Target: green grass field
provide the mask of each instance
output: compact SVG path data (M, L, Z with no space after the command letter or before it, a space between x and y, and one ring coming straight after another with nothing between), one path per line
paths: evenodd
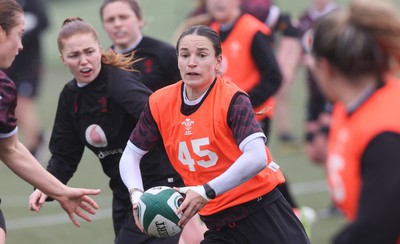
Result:
M100 208L92 223L82 223L81 228L76 228L69 220L67 216L56 203L46 203L40 214L28 211L28 198L33 188L12 174L4 165L0 164L0 196L2 200L1 207L5 215L8 227L8 237L7 244L22 244L26 243L43 244L91 243L102 244L112 244L114 235L111 218L111 193L108 187L108 180L102 172L100 163L90 152L86 152L78 171L70 182L71 186L102 189L102 194L93 198L100 204ZM108 47L110 43L100 24L99 12L100 0L87 0L83 1L71 0L67 1L57 0L48 1L52 21L51 26L44 37L46 64L45 76L41 88L41 95L38 101L38 107L43 130L49 133L52 127L59 92L63 86L72 77L61 64L56 44L56 37L62 22L66 17L79 16L91 23L98 29L104 47ZM329 194L326 186L323 168L314 165L307 160L302 147L295 149L286 148L276 143L273 130L270 139L270 148L275 159L282 167L291 185L291 189L300 204L309 206L318 211L330 204ZM173 38L174 31L186 14L194 5L195 0L142 0L141 3L147 24L144 30L145 34L171 42ZM298 137L303 136L305 101L306 97L303 73L299 72L290 97L292 124ZM319 244L327 244L332 236L345 222L340 216L334 218L318 220L312 231L312 243ZM280 0L278 4L284 9L296 16L306 7L309 1ZM43 164L47 164L49 156L47 147L45 148L41 160ZM343 0L339 3L347 2Z

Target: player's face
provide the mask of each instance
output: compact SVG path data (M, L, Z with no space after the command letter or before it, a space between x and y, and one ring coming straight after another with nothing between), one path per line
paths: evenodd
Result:
M182 79L187 87L188 95L189 99L197 99L196 94L199 95L203 94L208 88L216 76L222 60L221 54L217 57L213 46L210 40L203 36L193 34L183 37L180 41L178 51L178 65ZM190 97L190 92L196 96Z
M0 26L0 68L3 69L10 67L15 57L23 48L22 44L21 39L24 29L24 15L21 13L16 13L16 19L17 25L10 29L8 33Z
M103 22L103 26L113 43L116 48L121 49L126 49L130 47L134 44L141 34L141 28L143 24L142 19L139 19L128 3L119 1L108 3L103 9L102 16Z
M323 11L327 5L331 2L333 1L331 0L312 0L312 3L315 9L317 9L319 11Z
M65 66L68 67L71 73L79 83L89 83L93 81L98 75L100 71L101 67L101 48L98 42L90 32L86 34L77 34L61 41L63 45L61 52L61 59Z
M229 23L233 21L237 18L240 13L240 8L241 0L206 0L206 2L207 8L212 17L217 21L223 23Z

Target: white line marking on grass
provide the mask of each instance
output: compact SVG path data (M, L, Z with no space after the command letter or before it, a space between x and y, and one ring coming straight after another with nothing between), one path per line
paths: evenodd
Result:
M18 230L26 228L33 228L53 225L58 224L72 223L65 212L61 214L43 215L35 217L24 218L16 219L7 219L6 222L7 230ZM107 209L97 210L96 215L91 216L92 220L106 219L111 218L111 208L105 208Z
M17 230L27 228L31 228L40 227L58 224L65 224L71 222L66 213L61 213L59 214L43 215L32 217L16 219L9 219L8 217L6 221L8 230ZM292 194L297 195L305 195L309 194L326 192L329 190L327 184L325 180L316 180L314 181L302 182L289 184ZM12 196L2 195L3 200L1 206L2 207L24 207L28 208L27 196ZM96 215L92 216L93 221L94 220L106 219L111 218L112 209L109 207L97 210ZM96 197L96 201L103 206L109 204L111 197ZM59 207L58 203L54 202L46 203L47 207Z
M326 181L324 180L319 180L317 181L312 181L297 183L289 184L289 186L291 190L294 195L300 195L311 194L315 193L328 192L329 190L329 188Z

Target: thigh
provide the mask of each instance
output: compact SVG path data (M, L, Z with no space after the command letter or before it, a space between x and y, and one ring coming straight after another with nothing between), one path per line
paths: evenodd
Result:
M133 214L129 214L117 237L115 241L115 244L133 244L131 243L140 244L178 244L180 236L180 234L167 238L158 238L150 237L140 231L136 225L133 216Z

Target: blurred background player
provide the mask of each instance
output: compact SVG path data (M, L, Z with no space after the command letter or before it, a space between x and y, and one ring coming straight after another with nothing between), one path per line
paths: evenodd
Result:
M331 105L326 99L318 87L316 78L312 70L312 64L311 47L313 39L313 28L316 22L320 19L338 8L337 3L333 0L312 0L310 6L303 13L299 19L299 34L301 45L301 52L294 52L294 54L301 54L298 56L290 55L289 57L293 59L300 60L299 64L303 64L305 68L308 96L306 111L305 141L306 153L307 157L314 163L324 167L327 153L327 144L330 124L331 112ZM319 217L323 218L341 215L340 211L333 205L332 205L320 210Z
M290 240L296 240L297 244L310 242L300 222L276 186L285 181L278 165L274 162L265 144L265 136L260 125L257 121L249 97L239 88L231 82L224 80L220 71L222 64L222 53L221 42L217 33L208 26L201 25L192 27L185 31L178 40L176 47L182 80L177 83L155 92L149 97L149 103L132 133L120 161L120 170L124 183L130 191L136 223L139 228L143 229L138 222L137 213L138 198L143 194L143 186L140 171L140 160L159 141L163 142L171 162L184 180L186 187L176 189L187 196L176 212L184 214L178 224L184 226L198 212L208 228L201 243L230 243L234 244L249 243L286 243Z
M210 25L220 36L223 50L224 50L221 70L225 79L235 83L243 90L248 93L256 114L256 119L259 121L264 132L268 138L271 127L271 121L273 114L274 101L273 96L278 90L281 84L282 76L270 42L271 31L267 26L251 15L242 12L241 7L241 0L206 0L207 11L211 15L213 20Z
M328 182L332 199L342 211L349 222L333 239L333 244L378 243L392 244L400 243L400 177L400 112L398 108L400 101L400 81L393 75L398 71L400 63L400 13L389 1L361 0L353 0L348 7L333 11L317 22L314 31L313 51L314 59L314 73L319 86L325 97L334 104L330 132L326 165Z
M17 0L24 10L25 20L25 30L22 39L23 49L15 59L11 67L5 71L10 78L15 82L17 88L18 98L18 104L16 110L16 115L18 119L18 125L23 142L30 152L36 157L39 148L43 142L43 135L40 126L40 120L37 112L35 103L37 98L43 73L42 41L41 38L43 33L49 24L46 0Z
M174 83L180 80L181 78L177 63L177 56L175 48L170 44L154 38L143 35L142 30L144 22L140 5L136 0L105 0L100 8L100 15L103 27L107 33L112 42L112 49L117 52L126 56L134 55L137 61L133 64L132 68L136 70L135 75L139 75L139 81L141 82L153 91ZM203 234L207 228L203 225L198 218L193 218L182 232L180 243L191 244L198 244L203 238ZM166 157L162 159L168 161Z
M282 75L282 83L278 91L274 96L275 100L274 117L274 122L276 125L278 140L283 143L294 143L296 138L291 128L291 121L289 105L289 90L293 83L299 60L290 57L298 57L301 51L300 44L298 40L299 31L296 23L289 14L284 12L271 0L243 0L241 5L243 13L248 13L252 15L268 26L271 30L272 34L268 36L273 39L271 41L276 51L276 56ZM279 38L279 42L275 40Z

